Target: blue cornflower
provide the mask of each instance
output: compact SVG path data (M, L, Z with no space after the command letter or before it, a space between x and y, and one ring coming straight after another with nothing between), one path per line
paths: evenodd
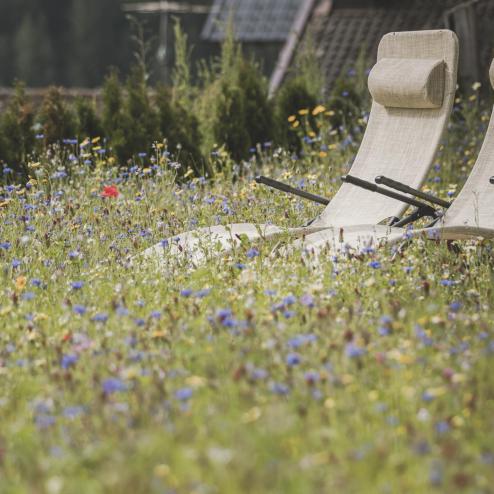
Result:
M77 304L73 306L73 312L79 315L83 315L85 314L87 310L85 306L78 304Z
M42 285L42 281L41 280L37 278L33 278L31 281L31 285L32 285L36 287L40 287Z
M35 423L38 429L44 429L48 428L53 425L54 425L56 420L54 416L46 414L42 414L35 417Z
M163 314L159 311L156 310L151 312L150 317L154 319L160 319L162 315Z
M457 285L455 284L459 283L453 280L448 279L444 279L439 283L443 286L447 286L446 287Z
M283 305L287 306L292 305L296 303L297 299L294 295L289 295L283 299Z
M251 259L252 258L259 256L259 251L257 248L253 247L248 250L246 254L247 258Z
M289 387L282 383L278 383L276 382L271 385L271 391L276 394L281 395L287 395L290 391Z
M92 318L92 321L97 322L105 323L108 319L108 314L104 312L103 313L99 313L95 314Z
M188 401L191 397L192 399L193 392L194 391L190 388L186 387L180 389L175 392L175 398L180 401Z
M345 353L347 357L352 358L358 358L364 355L365 355L366 351L365 349L358 346L353 343L348 343L345 348Z
M127 390L127 386L121 379L111 377L113 378L108 378L103 381L102 386L103 392L106 394L112 394L112 393L125 391Z
M374 269L380 269L381 267L381 263L379 261L375 260L368 263L368 266Z
M300 364L301 360L301 356L297 353L291 353L287 355L285 360L287 365L290 367L296 366L296 365Z
M35 298L35 293L34 293L30 291L27 291L22 294L22 300L29 301Z
M192 289L183 289L180 291L180 295L184 297L190 297L192 295L193 291Z
M216 315L219 320L223 320L232 316L232 310L228 308L226 309L221 309L217 311Z
M461 302L455 301L450 304L450 310L453 312L457 312L461 309L462 305Z
M435 426L436 432L441 435L447 433L450 429L450 425L445 421L439 421Z
M77 355L70 354L68 355L63 355L61 361L61 366L63 369L67 369L72 366L76 364L79 358Z
M314 300L312 296L308 294L304 294L300 299L300 303L305 306L310 308L314 307Z
M9 250L11 247L11 243L6 241L4 242L0 242L0 249L7 250Z
M84 282L82 281L75 281L71 283L71 288L74 290L80 290L84 286Z
M13 259L12 262L12 268L14 268L14 269L18 267L22 264L22 261L18 259Z
M434 400L434 395L432 394L427 390L422 394L422 400L426 402L430 402Z

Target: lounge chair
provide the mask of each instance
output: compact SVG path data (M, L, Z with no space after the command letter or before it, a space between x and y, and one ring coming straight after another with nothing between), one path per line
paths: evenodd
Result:
M456 199L448 206L441 218L430 227L413 230L401 228L395 226L373 225L353 225L348 228L338 229L327 229L321 232L310 234L300 241L294 242L289 248L302 248L310 252L317 253L326 246L337 250L358 249L365 249L372 245L378 245L384 243L392 244L416 236L424 236L432 239L455 240L463 240L475 238L494 238L494 175L494 118L494 108L486 135L476 162L467 180ZM489 72L491 83L494 89L494 59Z
M384 174L415 187L421 186L434 159L451 112L456 86L458 51L458 41L455 34L448 30L389 33L382 38L378 51L378 60L369 77L369 89L374 99L365 134L351 170L352 175L365 179L373 178L378 174ZM177 235L148 249L139 255L139 259L161 262L186 254L188 261L196 262L210 255L217 255L218 250L229 251L240 245L242 237L252 240L287 234L298 237L328 228L364 224L375 224L399 218L407 206L389 197L380 196L344 183L321 214L307 226L286 229L269 224L254 224L244 223L201 228Z

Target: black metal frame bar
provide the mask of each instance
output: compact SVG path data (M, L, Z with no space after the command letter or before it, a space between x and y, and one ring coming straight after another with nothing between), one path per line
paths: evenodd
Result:
M376 183L386 185L386 186L397 190L401 192L409 194L447 209L451 206L451 202L438 198L432 195L411 187L407 185L384 176L378 176L374 179Z
M346 183L349 183L360 187L370 191L375 192L394 199L403 202L416 208L414 212L402 219L397 221L396 220L392 221L391 225L397 227L402 227L423 217L430 217L435 219L440 217L440 213L428 204L419 201L415 199L378 186L374 183L349 175L345 175L340 178Z
M341 177L342 181L355 185L368 190L372 192L376 192L386 196L400 201L415 207L424 209L424 211L428 211L431 216L435 216L437 213L435 209L431 206L415 199L392 191L381 187L371 182L367 181L351 175L345 175Z
M490 181L491 184L494 184L494 176L492 177L491 177L489 181Z
M257 183L266 185L289 194L292 194L309 200L323 205L328 205L330 201L326 198L298 189L291 186L282 182L263 176L258 176L254 179Z
M391 226L402 227L423 217L430 217L436 220L442 215L431 206L415 199L379 186L371 182L349 175L345 175L340 178L345 182L352 184L373 192L398 200L416 208L411 214L401 219L394 217L390 223ZM323 205L328 205L330 201L326 198L298 189L279 181L263 176L258 176L254 178L256 182L290 194L298 196ZM381 176L376 177L376 182L383 184L401 191L424 199L435 204L448 208L451 203L444 201L429 194L427 194L385 177ZM494 176L490 180L494 185Z

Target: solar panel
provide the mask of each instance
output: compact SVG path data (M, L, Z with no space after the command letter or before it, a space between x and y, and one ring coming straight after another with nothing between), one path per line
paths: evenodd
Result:
M232 17L236 39L243 42L283 42L288 37L297 13L302 4L302 0L215 0L211 11L202 33L203 39L219 42L224 39L226 26L230 17Z

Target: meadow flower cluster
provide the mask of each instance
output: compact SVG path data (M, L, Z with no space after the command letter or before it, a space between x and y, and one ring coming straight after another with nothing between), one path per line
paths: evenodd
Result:
M287 123L304 133L298 154L269 144L256 147L233 183L231 170L219 167L214 180L202 177L176 181L176 162L160 142L124 167L118 166L102 139L68 141L40 152L36 160L28 161L30 180L21 185L9 180L0 190L0 256L2 283L0 293L0 492L66 493L125 492L133 493L172 492L429 492L436 488L443 491L490 492L494 476L494 404L493 246L490 241L449 245L420 239L396 256L386 249L369 248L351 255L331 254L317 267L309 265L299 252L272 257L273 243L243 244L227 257L213 252L205 265L194 271L180 261L164 272L129 264L129 257L182 231L201 226L246 221L296 226L316 216L320 207L256 185L251 178L260 171L329 198L339 187L339 176L348 170L365 126L365 113L334 129L329 122L331 107L321 105L295 111ZM474 161L487 120L477 107L476 100L457 100L457 113L425 188L444 198L456 195ZM464 125L469 111L477 111L476 124ZM308 118L315 118L316 127L305 127ZM228 159L220 149L214 160Z

